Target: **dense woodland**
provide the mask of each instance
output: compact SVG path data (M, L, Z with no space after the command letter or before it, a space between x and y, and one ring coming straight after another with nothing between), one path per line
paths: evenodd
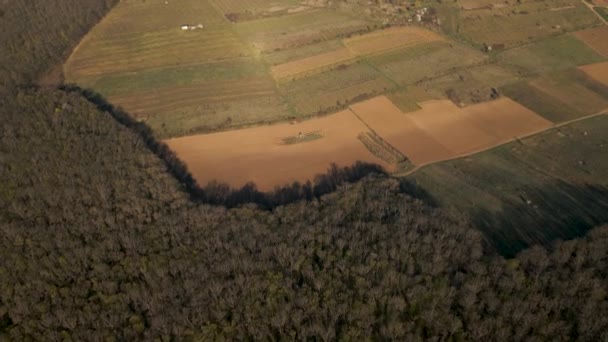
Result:
M7 0L0 2L0 35L4 86L0 104L0 340L126 340L382 340L567 340L600 341L608 338L608 227L597 227L580 239L556 243L548 248L533 246L509 260L492 252L485 237L460 214L433 207L404 193L404 186L382 174L368 175L356 183L331 184L337 191L323 195L310 192L307 199L268 210L251 203L230 208L194 201L185 175L180 178L147 135L76 91L35 87L33 82L63 56L110 5L104 0Z

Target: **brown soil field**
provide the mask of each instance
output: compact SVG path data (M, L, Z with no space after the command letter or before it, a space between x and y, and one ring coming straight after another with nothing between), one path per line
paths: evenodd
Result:
M603 84L608 85L608 62L603 62L582 66L578 68L583 70L588 76L597 81Z
M573 33L576 37L584 42L590 47L600 54L604 56L608 57L608 26L604 25L603 26L591 29L584 30Z
M137 92L122 96L115 96L108 98L114 103L124 108L131 114L137 117L144 116L159 112L196 104L222 102L232 101L247 98L272 97L278 97L274 83L271 78L267 77L255 77L247 79L206 82L185 86L179 86L160 88L149 91Z
M438 160L446 159L455 155L449 148L443 145L418 126L412 119L407 116L385 96L380 96L351 106L352 111L367 124L375 133L379 134L382 138L409 158L412 163L416 165L423 165Z
M313 70L331 66L354 59L356 57L346 48L340 48L340 49L333 51L293 61L278 65L272 67L271 71L274 78L279 79L290 77L300 74L306 73Z
M441 36L431 31L416 27L395 27L366 34L344 40L344 44L356 55L368 55L403 47L413 46L424 43L443 40Z
M552 126L552 123L510 99L504 97L500 99L463 108L458 107L448 100L436 100L419 103L421 110L403 113L385 95L351 106L351 109L374 131L403 153L416 165L422 165L455 157L471 154L509 141L516 137L540 131Z
M295 181L303 182L314 179L316 175L325 173L332 163L342 166L349 166L358 161L375 163L389 169L391 166L369 152L357 138L360 133L370 131L349 109L335 114L294 124L282 124L209 134L189 136L166 140L168 145L188 167L195 179L203 186L213 180L227 183L234 187L239 187L251 181L255 183L260 191L270 191L276 186L289 184ZM318 131L322 138L297 144L281 144L284 138Z

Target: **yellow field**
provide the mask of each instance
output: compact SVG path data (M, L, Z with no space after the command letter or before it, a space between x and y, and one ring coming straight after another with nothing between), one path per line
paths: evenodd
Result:
M406 47L414 46L419 44L444 40L441 36L431 31L416 27L396 27L374 32L351 38L344 40L345 46L353 52L353 54L360 56L365 55L375 54L389 50Z

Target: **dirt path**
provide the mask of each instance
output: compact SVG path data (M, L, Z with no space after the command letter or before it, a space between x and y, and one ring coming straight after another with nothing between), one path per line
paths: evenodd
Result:
M465 154L440 160L420 165L418 165L412 169L407 171L403 173L393 174L394 176L399 177L405 177L414 173L424 167L438 163L454 160L466 157L496 148L515 141L523 139L548 131L572 124L581 121L593 118L599 116L604 115L608 115L608 107L600 112L574 119L557 124L550 127L526 134L521 136L515 137L498 145L487 148L485 148Z
M594 10L594 6L590 4L585 0L581 0L583 4L589 8L589 10L591 10L604 24L608 24L608 21L607 21L598 13Z

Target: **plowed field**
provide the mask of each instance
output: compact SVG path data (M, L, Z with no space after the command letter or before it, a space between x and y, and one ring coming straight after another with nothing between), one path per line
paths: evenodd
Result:
M280 124L240 130L170 139L166 142L186 164L197 181L202 185L214 180L225 182L234 187L240 187L250 181L254 182L261 191L269 191L278 185L283 185L297 181L304 182L326 171L331 164L335 163L339 166L348 166L358 161L375 163L388 168L388 164L371 154L357 138L360 133L368 131L367 127L353 115L351 111L347 110L332 115L295 124ZM323 138L296 144L283 144L284 138L317 131Z
M384 95L352 106L351 109L378 134L408 157L415 165L422 165L433 162L470 154L510 141L516 137L530 134L551 127L552 123L517 103L507 98L462 108L455 106L452 102L445 100L428 101L420 104L421 110L403 113Z
M579 68L582 70L593 79L602 83L608 86L608 62L599 63L582 66Z

